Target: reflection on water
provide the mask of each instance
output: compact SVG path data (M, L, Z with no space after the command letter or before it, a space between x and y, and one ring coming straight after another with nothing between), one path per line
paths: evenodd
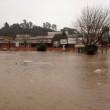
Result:
M110 62L110 57L105 55L88 56L84 55L77 55L74 53L52 52L41 53L35 52L0 52L0 110L109 110L110 108L110 72L109 68Z

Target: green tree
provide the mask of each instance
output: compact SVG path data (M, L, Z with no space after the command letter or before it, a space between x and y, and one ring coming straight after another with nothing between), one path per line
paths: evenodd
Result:
M65 33L64 32L61 34L55 34L52 40L54 42L55 41L59 41L59 43L61 39L67 39L67 37Z

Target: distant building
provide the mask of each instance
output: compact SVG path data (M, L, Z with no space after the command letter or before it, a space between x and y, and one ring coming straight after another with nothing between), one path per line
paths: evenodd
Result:
M53 37L57 34L61 35L64 31L65 32L67 37L67 45L70 46L74 47L74 46L76 43L78 37L77 36L77 32L78 34L77 30L70 28L64 28L60 31L52 32L48 32L48 35L44 36L37 36L33 37L29 35L25 34L19 34L15 36L17 37L7 36L0 36L0 47L5 46L11 47L9 46L18 47L36 47L37 44L41 43L45 43L47 46L52 47L53 47L53 45L56 47L61 45L57 43L59 42L54 41L56 42L53 42Z
M68 35L75 35L79 32L77 30L72 28L64 27L65 28L61 29L61 32L65 32L67 36Z
M77 42L78 35L78 31L77 30L72 28L64 27L65 28L61 29L61 32L63 32L67 35L68 39L68 45L73 47Z
M54 32L48 32L48 36L53 36L53 38L55 34L62 34L62 31L58 31Z
M48 32L48 36L37 36L33 37L29 35L16 35L15 41L18 43L18 41L20 46L23 45L28 45L32 47L34 47L38 44L40 43L44 43L48 45L48 46L52 46L52 40L55 34L61 34L61 32Z
M14 37L10 36L0 36L0 44L5 44L3 45L10 43L14 43Z

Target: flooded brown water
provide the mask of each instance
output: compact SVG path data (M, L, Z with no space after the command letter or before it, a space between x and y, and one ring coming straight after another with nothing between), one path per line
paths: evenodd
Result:
M110 55L101 55L89 56L72 53L56 52L47 52L43 53L37 52L0 52L0 110L110 110Z

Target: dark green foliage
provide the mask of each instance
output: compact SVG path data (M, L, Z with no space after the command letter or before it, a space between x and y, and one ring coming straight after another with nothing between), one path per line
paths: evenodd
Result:
M43 35L41 36L45 35L44 36L48 34L48 32L52 32L54 30L50 29L49 29L38 26L33 25L33 23L32 22L28 22L25 20L23 20L23 23L18 24L20 23L18 23L10 25L6 22L4 25L5 26L1 28L0 31L0 36L16 36L18 34L28 34L32 36L36 36Z
M37 51L46 51L47 49L47 48L46 44L42 43L41 43L37 45Z
M60 41L62 39L67 39L67 37L65 33L61 33L63 34L55 34L55 35L52 40L53 41Z
M89 55L93 55L97 53L98 47L95 45L86 45L85 48L85 52Z

